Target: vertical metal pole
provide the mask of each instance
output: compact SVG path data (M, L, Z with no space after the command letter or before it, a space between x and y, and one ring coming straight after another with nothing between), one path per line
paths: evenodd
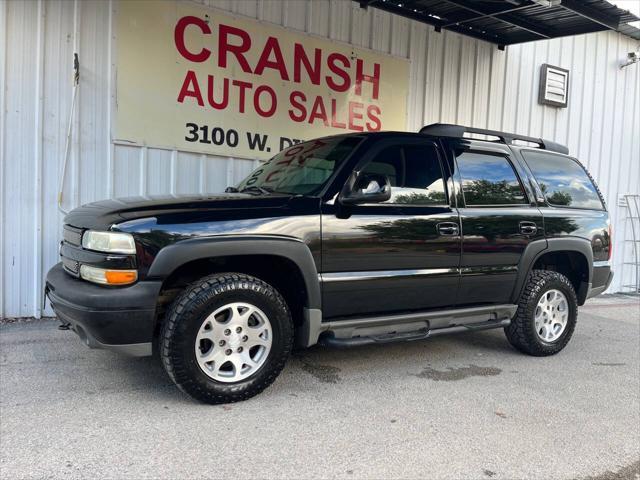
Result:
M35 214L33 220L34 233L33 242L33 263L33 309L35 318L41 318L44 304L43 293L43 237L43 184L42 180L43 162L43 137L44 105L44 83L45 29L46 4L44 0L39 0L37 7L37 32L35 89L34 134L34 162L33 166L35 175L34 194L34 210Z
M80 85L76 85L76 98L73 106L76 110L73 115L72 134L72 154L74 170L73 193L73 208L79 206L80 202L80 111L80 104L81 98ZM79 44L80 40L81 16L81 4L80 0L74 0L74 22L73 47L74 53L80 58Z
M630 212L630 218L632 225L633 246L634 252L635 274L635 286L634 290L636 294L640 289L640 259L638 249L638 242L640 241L639 234L640 232L636 232L636 222L640 222L640 195L633 195L632 197L634 202L635 210L635 215L633 214L634 212Z
M0 85L3 85L0 89L0 199L0 224L5 225L5 197L8 190L5 186L6 130L6 103L7 81L8 35L8 23L7 19L9 6L8 2L0 2ZM5 244L4 237L7 229L3 228L0 232L0 285L6 285L5 280L4 266L5 258ZM0 288L0 319L5 315L5 288Z
M633 261L626 262L623 258L622 267L622 273L624 277L624 264L631 265L634 269L633 274L635 278L635 282L625 286L633 288L634 293L638 293L640 290L640 258L638 245L640 242L640 232L635 230L640 226L636 224L640 222L640 195L634 195L629 194L624 195L627 212L627 218L631 223L631 230L632 236L631 240L633 247ZM624 255L624 242L630 240L626 239L623 239L623 250L622 254Z

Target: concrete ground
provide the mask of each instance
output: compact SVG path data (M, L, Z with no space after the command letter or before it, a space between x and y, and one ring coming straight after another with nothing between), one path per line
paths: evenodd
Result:
M640 471L640 305L638 297L609 296L597 298L581 308L576 333L565 350L553 358L532 358L513 351L500 330L440 337L418 342L342 350L315 348L296 354L275 384L259 396L244 403L213 407L195 403L174 387L155 358L124 358L111 352L87 350L73 333L58 331L53 320L0 325L0 478L190 478L194 477L289 478L450 478L639 479Z

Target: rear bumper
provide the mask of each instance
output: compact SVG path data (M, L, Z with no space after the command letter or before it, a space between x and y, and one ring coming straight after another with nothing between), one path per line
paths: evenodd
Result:
M609 262L596 262L594 266L593 275L593 282L589 286L586 297L588 299L598 295L602 293L608 289L613 279L613 272L611 270Z
M151 355L153 335L155 326L155 312L157 299L161 286L161 282L141 281L129 287L113 288L100 286L74 278L65 272L60 262L47 273L45 292L56 314L61 322L70 326L85 342L90 348L104 348L135 356Z

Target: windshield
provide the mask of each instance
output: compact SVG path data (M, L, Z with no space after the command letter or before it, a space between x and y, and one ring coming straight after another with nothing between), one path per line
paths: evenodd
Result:
M349 155L362 138L357 136L343 136L330 138L318 139L292 146L282 151L254 171L237 186L238 190L253 189L281 193L309 195L319 192L333 173Z

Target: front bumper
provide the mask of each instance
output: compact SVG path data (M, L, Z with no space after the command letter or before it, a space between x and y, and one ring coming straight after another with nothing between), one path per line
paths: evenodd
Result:
M63 270L62 263L58 263L47 273L45 293L61 323L69 325L85 342L91 348L104 348L135 356L147 356L152 354L152 343L155 325L156 305L162 282L142 281L128 287L104 287L74 278Z

